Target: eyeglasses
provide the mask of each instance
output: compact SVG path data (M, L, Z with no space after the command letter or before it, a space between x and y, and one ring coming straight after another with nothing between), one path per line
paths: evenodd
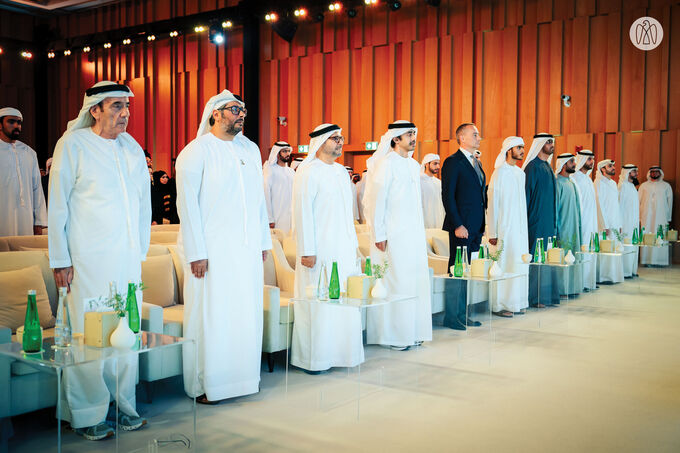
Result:
M552 139L548 139L546 142L546 144L553 144L554 142L554 140Z
M243 111L244 117L247 116L247 108L238 106L234 105L236 106L224 107L218 109L216 109L221 111L228 110L234 115L237 116Z
M337 144L344 143L345 139L345 137L343 136L331 136L333 137L329 137L329 139L334 141Z

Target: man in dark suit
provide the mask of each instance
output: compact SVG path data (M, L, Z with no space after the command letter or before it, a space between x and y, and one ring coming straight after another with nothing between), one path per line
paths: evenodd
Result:
M443 229L449 232L450 253L449 268L454 264L457 247L467 246L469 260L471 253L479 250L485 225L486 191L486 178L480 162L474 156L480 145L482 137L473 123L463 123L456 129L456 139L460 146L458 151L445 160L441 170L442 188L442 198L446 214ZM478 326L482 324L466 318L466 297L460 295L460 282L446 280L452 291L447 291L446 309L444 325L459 330L465 330L466 326Z

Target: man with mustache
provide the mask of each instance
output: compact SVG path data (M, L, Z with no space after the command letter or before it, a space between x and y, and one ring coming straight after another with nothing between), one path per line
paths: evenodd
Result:
M225 399L259 392L263 318L263 263L272 244L263 186L261 155L257 145L242 134L247 109L242 99L226 89L210 99L204 109L196 138L185 147L179 155L176 163L178 207L180 226L178 238L178 251L184 264L184 302L183 337L194 339L196 347L183 349L184 391L202 404L213 404Z
M505 139L495 163L488 190L489 201L487 215L487 236L492 247L503 247L503 252L498 261L498 266L503 273L515 273L523 275L513 279L496 282L490 285L490 301L494 315L508 318L517 315L523 315L528 304L528 265L523 263L522 256L528 252L526 204L525 192L525 175L516 164L524 158L524 140L520 137L511 136Z
M546 133L540 133L535 135L529 152L522 167L526 176L525 186L528 222L529 253L534 254L538 239L543 239L545 249L549 239L557 234L557 221L556 216L557 204L557 192L555 176L550 165L555 149L554 136ZM548 305L559 304L559 289L557 283L556 271L548 266L530 266L529 281L529 304L534 307L542 308Z
M672 186L664 180L664 173L660 166L653 166L649 168L647 175L647 181L642 184L639 189L640 213L640 221L646 233L656 233L660 224L663 227L670 224L672 216L673 198ZM643 265L666 266L670 264L667 246L662 247L644 247L640 253L641 257L640 261Z
M576 161L575 172L570 175L578 190L581 220L580 245L589 248L591 239L594 233L598 232L597 223L597 208L594 185L590 175L594 166L594 153L590 150L582 149L577 152ZM596 276L597 262L598 258L597 254L582 254L584 290L591 291L597 288Z
M620 212L622 219L622 232L624 237L631 241L636 228L639 236L640 230L639 198L636 186L639 185L638 176L638 167L632 164L626 164L622 168L618 183ZM626 267L625 272L626 276L636 276L637 274L639 248L631 246L624 246L628 249L633 249L632 253L624 255Z
M292 161L292 149L291 145L284 141L277 141L271 149L269 157L263 166L264 190L270 228L278 228L286 234L291 230L292 208L292 195L293 181L295 173L289 166Z
M615 174L615 161L608 159L604 159L597 164L597 173L594 185L595 187L598 210L598 227L599 231L606 231L607 239L616 239L614 231L620 232L622 227L620 209L618 198L618 190L613 178Z
M295 174L293 196L294 234L296 239L295 298L306 298L307 288L311 286L314 293L324 279L320 272L325 268L327 285L330 280L333 262L337 263L340 291L346 291L347 276L359 274L356 251L358 246L352 211L353 198L349 176L345 167L336 161L341 157L345 138L341 135L342 129L336 124L321 124L311 132L308 153ZM297 301L294 306L295 322L293 329L291 353L291 363L309 372L317 373L336 366L353 367L364 361L364 354L362 344L360 311L353 310L335 310L327 304L311 304L307 301Z
M576 185L569 177L576 172L575 154L567 153L557 156L556 162L557 214L557 234L559 245L567 255L570 250L574 258L578 257L577 253L581 251L581 226L579 194ZM583 266L578 259L573 265L567 268L561 268L557 272L562 278L558 279L560 295L577 295L583 291Z
M8 236L42 234L42 229L47 223L45 196L43 191L40 172L35 151L18 139L21 134L23 117L20 111L13 107L0 108L0 212L2 216L0 220L0 236Z
M421 166L422 173L420 178L423 210L423 215L426 229L431 228L438 229L442 228L445 214L442 199L441 181L435 176L439 174L440 168L440 157L436 154L428 154L424 156Z
M145 260L150 240L151 210L150 182L142 148L126 130L130 116L129 99L133 94L127 86L104 80L87 90L79 116L68 123L66 131L56 144L50 175L48 224L49 260L58 287L65 287L69 290L68 305L73 332L83 333L86 300L108 295L110 282L117 284L117 289L123 293L128 282L141 282L141 261ZM134 430L147 423L136 411L135 386L138 357L133 354L114 361L98 361L64 369L65 411L61 414L79 434L91 441L113 436L114 432L105 422L109 408L110 395L116 395L116 368L118 373L119 405L118 425L124 430ZM137 300L141 314L142 292L137 291Z
M373 264L388 263L388 269L383 280L389 294L409 296L416 298L415 305L399 303L371 310L367 313L367 342L389 346L395 349L402 350L432 339L432 328L430 284L420 187L420 165L411 157L416 145L417 129L413 123L406 121L397 121L388 125L388 130L382 137L377 149L367 162L368 172L364 200L364 210L372 237L371 260Z

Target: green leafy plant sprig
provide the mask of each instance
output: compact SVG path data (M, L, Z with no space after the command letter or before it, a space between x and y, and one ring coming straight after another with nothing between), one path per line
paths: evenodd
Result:
M504 242L503 240L499 240L495 252L489 252L489 254L488 258L496 262L499 260L503 252L504 248Z
M384 262L382 265L378 264L372 264L372 268L373 276L378 279L384 278L389 266L389 262Z

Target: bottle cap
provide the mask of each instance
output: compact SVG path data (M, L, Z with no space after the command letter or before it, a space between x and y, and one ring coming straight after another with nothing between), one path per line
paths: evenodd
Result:
M35 296L36 294L36 290L30 289L32 290L28 290L28 295L31 296L29 295Z

